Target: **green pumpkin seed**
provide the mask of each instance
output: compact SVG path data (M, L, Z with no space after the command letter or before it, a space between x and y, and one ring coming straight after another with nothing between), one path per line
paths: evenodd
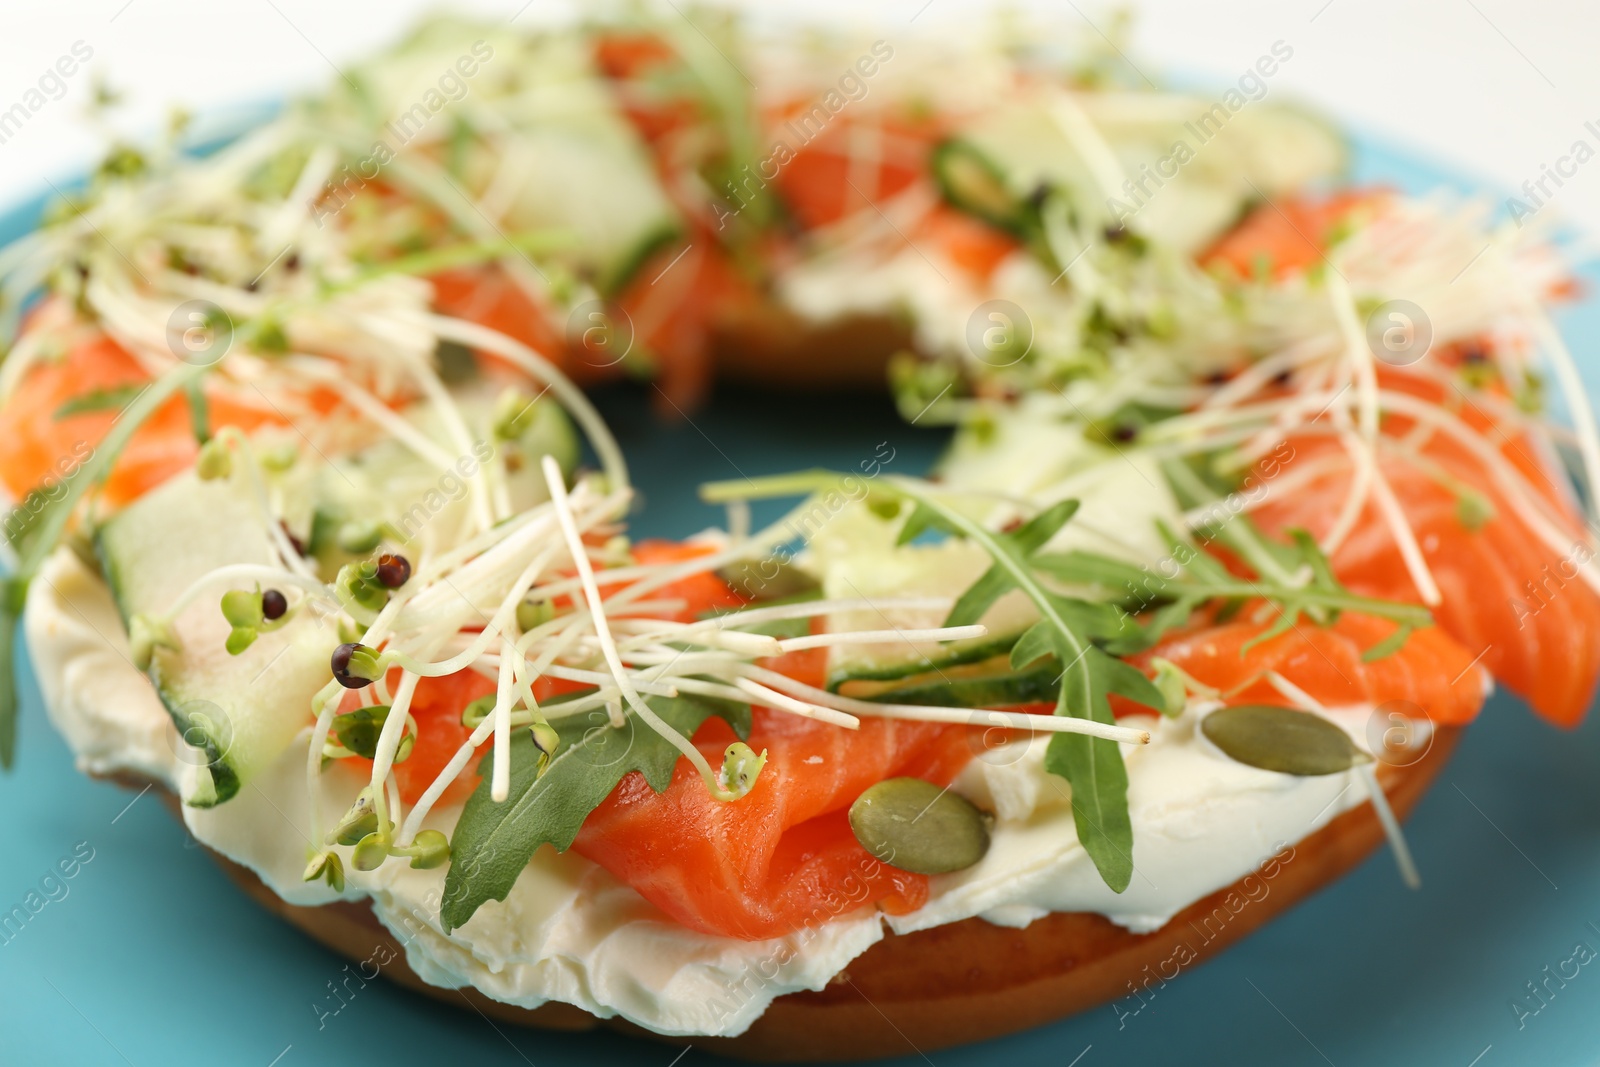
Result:
M1201 730L1208 739L1232 759L1251 766L1298 776L1315 776L1341 772L1370 759L1355 746L1343 730L1325 718L1307 711L1268 705L1241 705L1222 708L1206 716L1201 722Z
M982 859L990 846L988 818L965 798L917 778L893 778L878 783L862 793L849 810L849 821L857 839L876 859L900 869L919 874L946 873L970 867Z

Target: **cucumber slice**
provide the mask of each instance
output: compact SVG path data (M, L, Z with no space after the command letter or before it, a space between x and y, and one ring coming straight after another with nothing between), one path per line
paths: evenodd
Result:
M987 568L990 560L981 548L957 539L936 544L878 547L858 542L856 550L829 561L824 582L826 598L880 600L892 597L931 596L959 597ZM896 680L991 658L1006 650L1038 618L1036 609L1022 593L1011 593L999 599L982 620L990 632L981 638L945 643L902 640L866 645L840 645L830 648L826 687L835 691L851 682ZM947 611L886 607L841 613L831 618L831 628L842 630L926 629L941 626ZM869 519L881 526L888 526L880 520Z
M293 530L309 531L308 550L324 564L326 576L352 557L339 549L340 533L349 524L387 523L390 535L408 545L427 538L447 542L469 513L469 479L499 451L507 460L506 489L513 510L521 511L547 500L548 494L539 466L542 455L552 455L570 477L582 454L578 436L569 416L549 395L533 402L518 420L520 432L514 441L498 440L490 429L500 384L476 379L450 393L474 443L471 450L455 457L454 467L444 471L420 458L410 447L390 438L310 471L305 487L285 494L284 513ZM403 416L449 455L457 451L442 417L432 404L423 403Z
M329 100L303 105L326 111L343 127L381 130L383 143L396 154L429 154L449 167L452 181L476 199L493 203L495 228L507 234L549 229L572 236L572 246L543 258L587 279L602 295L613 295L651 254L683 232L682 220L662 187L646 147L596 67L591 34L559 31L526 33L510 26L442 15L425 22L392 49L347 71L355 88L347 93L338 82Z
M172 624L182 649L157 649L148 673L187 747L186 768L178 785L184 803L205 808L227 800L284 754L298 732L308 724L312 696L330 679L329 658L339 639L332 625L304 610L278 630L264 633L242 654L233 657L223 647L230 629L218 606L221 588L186 608ZM126 624L135 614L162 615L192 582L220 566L245 563L270 564L274 560L267 534L247 488L237 479L203 483L190 474L178 477L126 508L99 529L95 538L104 573Z
M1114 221L1127 209L1137 230L1179 253L1194 253L1211 242L1254 200L1295 190L1341 171L1348 159L1344 142L1331 127L1297 108L1251 101L1234 111L1201 97L1152 99L1142 94L1098 93L1076 95L1071 103L1089 121L1100 145L1079 134L1060 100L1048 94L1018 100L991 111L959 133L934 157L935 172L948 200L957 207L1014 232L1027 221L1029 199L1041 186L1062 190L1079 210ZM1108 190L1103 183L1106 170L1133 183ZM1115 209L1111 197L1125 206Z
M977 144L966 139L949 139L936 146L930 157L930 167L942 195L954 207L983 221L1020 237L1026 236L1027 213L1024 204L1008 184L1006 171Z
M970 424L959 432L937 468L941 481L950 487L975 489L1048 503L1070 494L1081 500L1080 510L1050 544L1053 551L1069 545L1141 564L1162 559L1168 551L1158 531L1158 520L1177 530L1181 525L1181 511L1155 461L1138 453L1120 451L1088 439L1081 423L1063 421L1052 412L1025 401L983 427ZM986 508L974 517L989 519Z
M649 159L629 131L611 129L597 117L597 125L582 129L542 129L523 132L533 163L519 177L518 191L506 215L509 231L562 230L577 238L574 248L551 256L591 281L602 295L615 295L653 254L683 233L677 214L658 181Z

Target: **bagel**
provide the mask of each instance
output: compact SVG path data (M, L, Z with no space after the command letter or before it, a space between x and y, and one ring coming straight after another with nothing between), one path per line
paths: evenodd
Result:
M18 566L0 586L0 635L24 625L50 714L88 773L155 788L243 891L318 942L404 986L507 1022L555 1030L614 1029L758 1061L862 1059L978 1042L1110 1002L1118 1014L1351 868L1387 837L1405 881L1418 878L1399 828L1498 681L1558 726L1579 721L1600 677L1586 642L1600 627L1600 580L1566 541L1586 534L1516 329L1541 338L1539 301L1573 291L1547 247L1489 241L1472 208L1363 188L1316 193L1341 170L1344 142L1320 120L1236 86L1219 102L1120 83L1113 63L1061 69L980 43L741 39L729 54L648 19L523 32L442 18L211 157L118 155L74 208L0 256L5 292L46 281L0 374L0 476L19 502L5 521ZM748 474L693 421L713 382L749 387L790 426L838 390L888 390L907 424L954 427L938 466L922 478L887 438L840 469ZM738 476L699 486L727 523L677 541L632 536L630 460L585 389L646 379L663 416L689 422ZM776 72L764 91L707 72L748 54ZM795 500L782 520L755 527L756 503ZM1251 69L1256 84L1292 53L1281 41ZM9 764L15 721L0 698L0 756ZM1391 295L1438 281L1428 310ZM1600 456L1592 419L1578 419L1580 453Z
M287 904L251 871L208 849L235 884L261 907L351 962L381 961L384 978L412 991L457 1007L463 1002L497 1022L574 1033L604 1027L642 1039L687 1044L716 1055L759 1062L851 1061L932 1052L1037 1026L1126 997L1130 1002L1119 1014L1137 1010L1146 994L1246 936L1355 867L1384 841L1384 832L1370 806L1347 811L1297 843L1260 892L1252 874L1191 904L1152 934L1134 934L1094 913L1054 913L1021 930L996 926L977 918L885 939L867 950L822 990L784 994L740 1037L675 1039L617 1018L602 1019L560 1002L528 1010L494 1000L472 989L447 990L421 980L406 963L405 947L363 904L342 902L313 907ZM1407 815L1445 765L1458 742L1460 730L1445 728L1425 755L1408 766L1386 765L1377 773L1397 817ZM169 809L178 805L174 795L163 793Z

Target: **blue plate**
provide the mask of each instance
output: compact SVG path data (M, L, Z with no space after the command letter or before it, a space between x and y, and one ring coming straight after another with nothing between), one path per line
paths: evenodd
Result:
M1509 697L1494 699L1406 828L1425 881L1421 891L1407 891L1384 853L1214 961L1161 988L1135 1016L1104 1008L1000 1041L923 1056L908 1044L902 1064L927 1066L1152 1064L1285 1065L1581 1065L1600 1059L1600 961L1600 915L1600 720L1572 734L1551 730ZM608 1034L570 1036L497 1027L464 1005L443 1005L379 982L364 987L335 1015L321 1016L346 962L261 911L236 890L155 799L84 779L46 721L34 681L26 673L18 768L0 780L0 918L37 892L46 903L23 924L0 928L0 1059L7 1063L278 1067L336 1063L670 1065L676 1051ZM858 399L817 402L727 394L687 424L663 426L648 420L645 397L616 392L602 397L646 492L636 528L645 534L684 535L720 518L691 495L698 482L814 465L853 466L886 442L896 451L890 470L925 470L943 439L902 425L885 401ZM1465 183L1379 145L1362 142L1357 176L1415 190ZM1562 322L1576 352L1600 342L1600 310L1579 307ZM22 235L36 222L39 202L0 216L0 241ZM708 1054L692 1049L678 1064L708 1063ZM74 876L46 882L64 859ZM1585 377L1600 380L1600 365L1589 359Z

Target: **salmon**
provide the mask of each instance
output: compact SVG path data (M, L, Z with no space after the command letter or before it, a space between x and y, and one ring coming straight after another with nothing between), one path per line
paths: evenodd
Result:
M595 373L595 366L580 359L567 358L565 338L541 307L495 263L442 272L428 277L434 289L434 308L442 314L482 325L520 342L556 364L561 370L581 383L592 384L605 376ZM492 354L480 353L481 358L496 360Z
M714 573L706 571L697 573L652 591L645 598L649 600L682 600L684 605L678 612L651 613L651 617L666 618L682 622L691 622L709 613L732 610L744 605L748 601ZM659 565L689 561L711 553L715 549L710 545L681 543L660 539L644 539L633 544L629 552L636 563L642 565Z
M1423 449L1424 458L1439 469L1432 471L1392 449L1380 449L1378 468L1391 486L1440 593L1441 603L1433 609L1438 626L1545 719L1569 728L1581 721L1600 681L1600 658L1593 653L1593 636L1600 627L1600 596L1580 578L1579 569L1590 557L1572 505L1547 470L1534 483L1553 506L1561 508L1573 540L1567 553L1548 547L1489 477L1480 460L1457 445L1437 441ZM1321 539L1331 530L1355 471L1338 444L1322 437L1295 441L1295 456L1278 477L1288 477L1300 465L1321 464L1324 470L1289 493L1269 493L1253 515L1268 533L1300 528ZM1387 599L1420 602L1422 598L1390 529L1370 500L1351 534L1330 557L1335 575L1355 593ZM1485 522L1463 518L1459 494L1436 477L1439 470L1482 495L1491 510ZM1502 446L1515 467L1534 463L1532 453L1508 438ZM1396 433L1404 431L1405 423L1397 419Z
M0 479L16 498L42 486L55 484L74 471L110 431L120 412L116 407L58 417L57 413L67 402L93 394L140 387L150 379L140 364L111 338L96 332L55 360L43 361L31 368L0 408L0 423L7 431L0 435ZM177 395L160 407L133 436L114 465L103 491L103 500L114 506L127 503L193 465L198 452L187 399ZM211 430L227 424L247 430L282 420L274 413L234 401L221 389L208 382L206 392Z
M774 153L773 164L778 168L772 183L786 207L802 228L811 229L827 225L902 193L918 182L927 182L929 156L942 131L934 118L875 113L856 115L847 110L822 122L817 118L818 101L805 100L785 105L767 118L768 140L790 151Z
M962 270L974 282L984 283L989 281L1001 263L1022 248L1022 244L1009 234L951 207L941 205L922 219L916 226L911 239L916 246L941 253L946 260Z
M712 798L694 768L681 760L668 790L657 795L637 772L629 774L610 797L589 816L574 845L575 851L613 873L678 923L704 933L753 940L777 937L873 905L896 915L917 909L927 900L928 878L880 864L858 843L847 821L847 808L865 789L889 777L912 776L946 786L971 757L964 727L865 718L858 732L763 708L755 708L749 745L768 754L768 763L748 796L729 804ZM710 719L695 736L694 742L715 766L735 734L721 719ZM820 670L808 681L821 682Z
M734 262L710 229L697 228L690 238L667 246L646 259L615 300L622 325L631 333L633 350L653 363L659 387L667 402L663 414L679 418L703 399L709 390L713 368L709 344L720 317L736 306L754 304L759 298L759 291Z
M1475 718L1486 697L1486 673L1468 652L1439 629L1431 627L1414 631L1396 653L1365 663L1362 654L1395 632L1395 623L1372 616L1344 613L1329 627L1303 622L1287 632L1249 647L1275 621L1236 621L1207 625L1166 637L1157 646L1130 659L1137 666L1152 674L1155 657L1169 661L1199 681L1227 694L1229 703L1285 703L1287 696L1263 676L1272 670L1325 706L1403 702L1418 706L1435 725L1462 726ZM1114 709L1124 714L1140 709L1117 697Z
M1272 280L1282 280L1317 266L1339 228L1362 209L1378 205L1388 194L1381 190L1353 190L1318 199L1288 198L1256 207L1233 229L1225 234L1198 258L1201 265L1246 279L1255 277L1263 268Z
M421 678L416 686L410 708L417 730L411 752L405 760L392 766L400 795L407 804L414 804L440 774L472 732L462 724L462 712L473 700L495 693L496 681L470 669L449 676ZM439 803L446 804L464 801L478 783L474 761L444 792ZM344 713L356 710L366 703L360 690L344 694L339 710ZM373 761L357 756L347 757L349 764L365 776L370 776ZM390 672L388 680L391 693L401 678L397 669Z

